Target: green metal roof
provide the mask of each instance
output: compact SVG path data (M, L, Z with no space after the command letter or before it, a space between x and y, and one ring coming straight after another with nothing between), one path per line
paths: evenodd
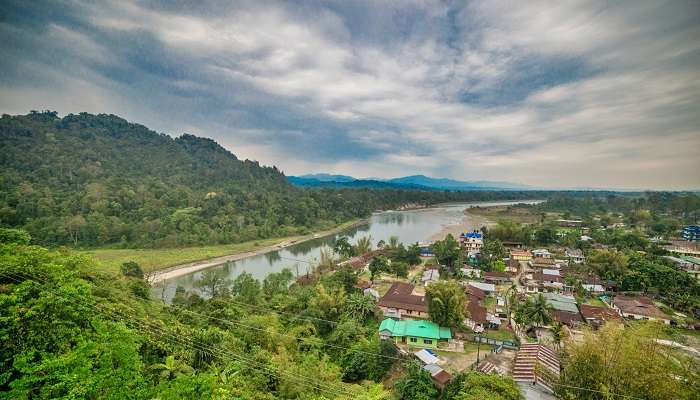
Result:
M692 256L680 255L679 258L685 261L698 265L700 265L700 258L694 257Z
M386 331L390 332L391 336L395 336L399 337L408 336L435 339L451 339L452 337L450 328L440 326L431 321L419 320L401 320L385 319L380 323L379 331Z

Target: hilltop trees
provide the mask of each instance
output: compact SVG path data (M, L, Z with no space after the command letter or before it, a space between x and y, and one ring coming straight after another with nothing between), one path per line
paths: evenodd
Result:
M433 251L438 262L450 268L452 268L460 256L460 245L450 233L442 240L435 241L432 246Z

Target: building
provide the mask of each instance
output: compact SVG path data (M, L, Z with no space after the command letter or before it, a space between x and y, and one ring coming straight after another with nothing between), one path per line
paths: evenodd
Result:
M505 248L510 249L521 249L523 248L523 244L522 242L512 241L503 241L502 243Z
M558 322L571 328L575 328L582 325L584 321L579 312L573 312L557 310L552 311L552 317L554 321Z
M424 286L428 286L430 283L438 281L440 278L439 270L437 269L425 269L422 275L421 281Z
M392 318L428 318L428 307L424 297L426 296L413 294L414 286L410 284L401 282L395 282L384 295L379 300L377 304L383 312L385 316Z
M564 277L560 274L558 270L543 269L542 272L525 273L521 275L520 282L525 288L527 293L550 292L559 292L565 289L565 282Z
M467 251L472 252L478 252L483 246L483 233L476 231L471 232L462 233L459 238L460 243Z
M518 261L527 261L531 260L533 256L531 252L527 250L520 250L512 249L510 252L510 258L514 259Z
M533 257L532 259L528 261L528 265L532 268L558 268L555 259L551 258L537 257Z
M487 296L487 293L480 289L474 286L470 285L468 285L466 289L466 293L471 297L475 297L478 301L484 300Z
M434 383L438 388L442 390L445 386L451 379L451 375L436 364L428 364L422 367L422 368L430 374L432 379Z
M376 289L369 287L371 288L367 288L363 289L363 294L366 296L370 296L375 299L376 302L380 297L380 296Z
M451 329L446 327L441 327L431 321L423 320L398 320L387 318L382 321L379 328L379 334L381 339L392 340L397 344L405 344L411 347L429 348L436 349L439 342L446 342L452 339Z
M483 331L483 329L498 329L501 324L500 318L488 312L486 308L480 304L480 299L475 296L470 296L466 307L469 317L464 322L469 328L475 331Z
M682 238L687 241L700 241L700 226L698 225L689 225L685 227L684 226L682 233Z
M509 258L506 263L505 271L510 273L513 274L517 274L520 270L521 266L519 261L511 258Z
M438 363L439 359L440 358L434 354L436 353L434 353L428 349L422 349L420 350L415 352L414 355L420 360L423 365L436 364Z
M420 256L425 257L433 257L434 255L431 244L423 243L419 243Z
M574 263L577 264L581 264L585 262L585 258L582 250L578 249L573 249L567 248L565 252L566 257Z
M580 305L580 310L581 314L585 320L588 324L597 328L601 326L606 322L611 321L616 321L620 322L623 320L617 311L611 308L607 307L601 307L584 304Z
M612 307L616 310L625 318L639 320L657 320L662 321L666 324L670 324L671 318L660 310L649 297L643 296L635 296L617 295L612 301Z
M564 227L579 227L583 226L583 222L582 220L564 219L560 219L556 220L556 222L559 226Z
M484 272L483 277L486 282L498 284L512 283L511 278L511 274L507 272L502 272L493 271L489 272Z
M462 268L461 269L461 270L463 277L470 278L480 278L482 274L482 270L475 268L466 266Z
M555 293L544 293L543 295L548 303L556 310L577 313L579 312L576 302L575 298L571 296L566 296Z
M473 286L487 293L487 294L492 293L496 291L496 288L494 284L485 283L481 282L473 281L468 281L468 285Z
M551 253L546 249L536 249L531 251L534 258L552 258L552 253Z

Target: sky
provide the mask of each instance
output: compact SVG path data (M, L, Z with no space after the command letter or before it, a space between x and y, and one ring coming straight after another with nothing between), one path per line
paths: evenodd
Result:
M265 1L117 1L112 2L68 1L3 1L0 11L0 113L25 114L31 110L56 110L60 115L81 112L114 114L176 137L185 132L214 139L239 157L277 166L288 175L320 172L383 178L417 174L466 180L498 180L551 188L572 187L666 189L700 189L700 1L568 1L564 2L514 1Z

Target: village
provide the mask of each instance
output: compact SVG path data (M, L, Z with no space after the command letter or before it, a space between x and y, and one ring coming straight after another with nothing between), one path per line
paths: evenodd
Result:
M374 254L349 260L363 268L359 283L364 294L373 298L381 312L381 321L377 333L381 339L393 342L404 356L415 359L431 376L436 387L443 389L455 374L473 370L513 378L525 399L553 399L562 365L561 356L564 339L579 340L587 330L597 330L607 323L633 324L637 321L655 321L666 326L696 329L686 314L676 312L648 294L623 292L613 281L597 275L588 268L586 254L582 249L557 245L531 248L518 241L489 240L488 228L460 233L456 238L449 234L443 240L418 244L421 262L397 273L391 266L392 260ZM666 245L668 261L697 278L700 271L697 245L700 238L700 227L691 225L684 228L678 241ZM566 235L575 234L579 243L584 242L587 249L607 250L609 246L598 243L589 235L590 229L580 219L557 219L556 223ZM450 316L438 315L436 301ZM700 357L700 350L688 347L688 352ZM452 321L449 326L440 325L440 321ZM398 246L380 243L380 247Z

